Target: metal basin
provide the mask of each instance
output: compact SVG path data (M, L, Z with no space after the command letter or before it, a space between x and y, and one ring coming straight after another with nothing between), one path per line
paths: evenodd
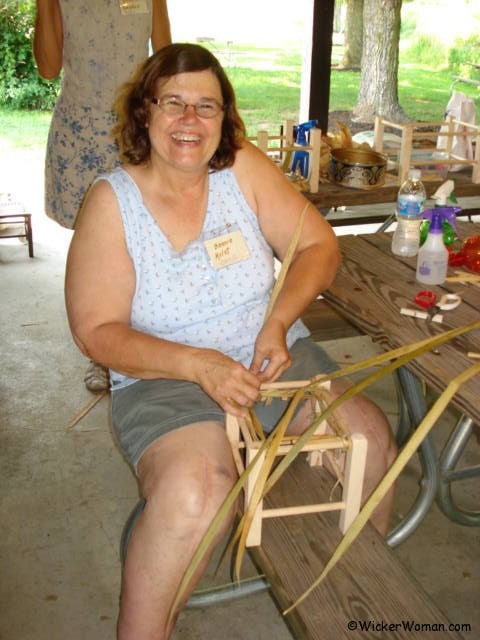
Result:
M366 189L374 189L384 184L387 165L387 156L372 150L360 148L341 148L332 150L330 160L329 167L330 177L331 181L340 185L353 188Z

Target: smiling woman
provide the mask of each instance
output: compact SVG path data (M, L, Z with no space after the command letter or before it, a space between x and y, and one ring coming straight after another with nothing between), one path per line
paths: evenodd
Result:
M210 523L238 476L225 426L226 413L244 417L255 404L266 432L274 428L285 408L282 402L260 407L260 385L282 378L310 377L335 367L299 319L311 301L332 283L339 261L338 243L332 228L267 156L247 140L230 81L216 58L206 49L196 44L174 44L160 50L145 62L120 94L117 132L125 164L98 178L89 192L74 232L67 263L66 296L68 317L76 343L84 353L110 369L113 429L121 450L137 475L146 505L134 528L125 557L118 639L169 638L178 612L175 595L187 566ZM388 423L376 407L364 399L357 426L360 431L376 427L368 468L375 485L395 451ZM292 257L280 291L270 304L275 279L274 256L281 260ZM308 426L310 405L303 405L290 426L299 434ZM216 533L214 545L225 535L235 513L232 507ZM376 523L385 531L389 500ZM201 575L197 574L185 593L186 598ZM292 255L289 251L293 234L298 238ZM332 383L332 394L342 391Z

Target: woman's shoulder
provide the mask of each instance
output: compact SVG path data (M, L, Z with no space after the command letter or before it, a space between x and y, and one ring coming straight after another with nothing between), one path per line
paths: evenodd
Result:
M123 178L127 172L124 165L118 165L111 169L97 176L96 181L101 180L106 180Z
M270 156L261 150L254 144L248 140L244 140L241 144L240 148L237 152L235 158L234 167L247 168L251 171L252 167L254 167L256 172L278 173L281 172L279 168Z
M236 155L233 170L239 183L243 185L247 185L254 191L266 189L266 185L276 185L276 188L285 186L286 179L281 169L273 159L249 141L245 140L242 144Z

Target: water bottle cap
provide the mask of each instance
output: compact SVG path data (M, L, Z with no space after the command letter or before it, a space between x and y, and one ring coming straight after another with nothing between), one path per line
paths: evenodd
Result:
M419 169L410 169L408 173L408 177L413 180L417 181L420 180L421 176L421 170Z

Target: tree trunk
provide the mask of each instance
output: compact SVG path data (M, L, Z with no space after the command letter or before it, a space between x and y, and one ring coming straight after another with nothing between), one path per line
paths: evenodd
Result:
M343 3L342 0L335 0L334 10L333 25L333 31L337 33L341 32L343 28L342 19L342 7Z
M344 38L344 54L340 66L342 69L359 70L361 66L361 62L363 42L363 12L364 0L347 0L346 5L346 12Z
M373 123L376 113L394 121L399 122L409 120L398 102L398 79L399 45L402 0L364 0L363 24L369 27L364 29L364 33L360 85L357 103L353 111L353 117L355 121Z

